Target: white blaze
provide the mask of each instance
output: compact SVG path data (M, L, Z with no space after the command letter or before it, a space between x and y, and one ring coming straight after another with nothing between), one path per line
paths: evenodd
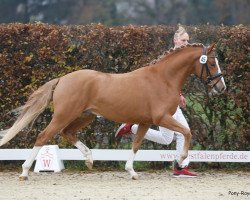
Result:
M216 65L218 69L218 73L221 73L221 71L218 60L219 59L215 58ZM221 80L222 82L225 88L226 88L226 85L223 77L222 75Z

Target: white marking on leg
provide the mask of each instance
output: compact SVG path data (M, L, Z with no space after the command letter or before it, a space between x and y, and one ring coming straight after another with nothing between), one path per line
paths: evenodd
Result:
M89 158L90 155L92 158L92 154L90 149L80 141L77 141L75 144L76 147L83 153L86 158Z
M92 169L93 162L92 153L90 149L80 141L77 141L75 144L75 145L83 154L86 158L85 164L86 164L89 169Z
M125 170L128 171L132 179L137 180L138 178L138 174L134 171L133 166L134 159L136 154L134 152L132 148L128 161L127 159L127 161L125 166Z
M24 163L23 162L22 168L23 170L21 175L19 176L22 177L28 177L28 174L29 170L31 167L39 151L42 147L40 146L34 146L31 153Z

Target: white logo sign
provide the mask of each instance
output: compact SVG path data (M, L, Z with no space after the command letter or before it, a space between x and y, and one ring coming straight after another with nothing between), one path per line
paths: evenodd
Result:
M207 61L207 56L206 55L202 55L200 58L200 60L199 60L201 64L205 64Z
M56 145L46 145L42 147L37 156L36 160L37 160L34 170L34 172L46 171L50 171L59 172L63 169L64 169L64 165L62 160L60 159L59 154L59 147Z

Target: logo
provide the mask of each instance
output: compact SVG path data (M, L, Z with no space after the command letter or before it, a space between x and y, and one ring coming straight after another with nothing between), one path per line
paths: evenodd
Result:
M54 155L49 152L50 148L48 146L45 150L45 153L42 153L41 156L40 160L42 168L45 170L50 170L53 165L53 160L54 160L53 156Z

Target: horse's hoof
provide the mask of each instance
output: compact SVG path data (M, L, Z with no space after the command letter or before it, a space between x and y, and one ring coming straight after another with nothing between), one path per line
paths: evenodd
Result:
M93 160L87 160L86 159L85 164L88 168L90 170L92 170L93 166Z
M131 166L125 166L125 169L130 175L133 180L138 180L139 178L138 174L137 174Z
M19 181L24 181L28 180L28 177L26 176L19 176Z
M138 180L139 178L140 177L136 174L132 176L132 180Z
M179 168L180 166L177 160L174 160L173 163L173 168Z

